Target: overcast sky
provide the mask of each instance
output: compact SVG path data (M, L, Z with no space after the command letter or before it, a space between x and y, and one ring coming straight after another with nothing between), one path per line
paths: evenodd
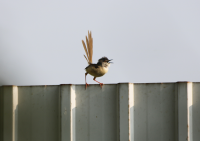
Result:
M0 0L0 85L32 85L77 84L84 84L84 76L87 63L83 55L85 53L81 41L87 34L88 29L92 31L94 47L93 60L95 64L99 58L105 56L113 60L114 64L111 65L107 74L96 79L103 83L115 83L126 82L137 83L160 82L193 81L200 81L200 67L199 63L200 57L200 0L166 0L162 1L158 0L100 0L102 1L82 0L71 1L67 0L36 0L32 1L20 0ZM97 83L93 81L93 77L88 75L87 79L89 83Z

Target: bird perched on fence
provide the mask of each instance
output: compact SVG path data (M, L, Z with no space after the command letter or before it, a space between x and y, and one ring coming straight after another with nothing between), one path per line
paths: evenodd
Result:
M98 82L96 79L96 77L100 77L107 73L108 72L108 68L112 62L109 62L113 59L109 60L107 57L103 57L98 60L97 64L92 64L93 50L93 39L91 34L91 30L90 33L88 30L88 38L86 35L86 45L85 43L82 39L82 42L83 46L86 53L86 57L84 54L84 56L87 61L89 65L84 69L86 70L85 77L85 87L86 89L88 85L89 86L86 81L86 77L88 73L93 76L94 76L93 80L99 83L102 89L102 87L103 83ZM86 46L87 44L87 48Z

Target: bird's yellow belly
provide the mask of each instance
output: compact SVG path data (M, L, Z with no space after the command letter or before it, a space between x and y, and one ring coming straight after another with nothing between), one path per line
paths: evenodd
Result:
M107 74L108 68L103 67L97 68L92 67L88 67L86 70L89 74L95 77L100 77L104 75L106 72Z

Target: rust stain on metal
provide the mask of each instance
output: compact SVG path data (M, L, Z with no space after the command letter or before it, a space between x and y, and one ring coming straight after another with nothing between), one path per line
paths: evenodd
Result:
M73 84L59 84L62 85L70 85L71 86Z

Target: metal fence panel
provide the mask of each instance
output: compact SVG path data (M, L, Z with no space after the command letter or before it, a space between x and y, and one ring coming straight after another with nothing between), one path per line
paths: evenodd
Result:
M65 85L43 86L0 86L0 141L85 141L144 141L181 141L185 140L192 141L200 141L200 123L199 125L200 114L199 110L200 106L200 83L184 82L176 83L129 83L107 84L101 89L99 85L91 85L85 90L85 85Z
M17 98L19 99L18 104L18 140L21 141L35 140L36 141L54 141L59 139L59 107L59 86L22 86L18 88L19 97Z

